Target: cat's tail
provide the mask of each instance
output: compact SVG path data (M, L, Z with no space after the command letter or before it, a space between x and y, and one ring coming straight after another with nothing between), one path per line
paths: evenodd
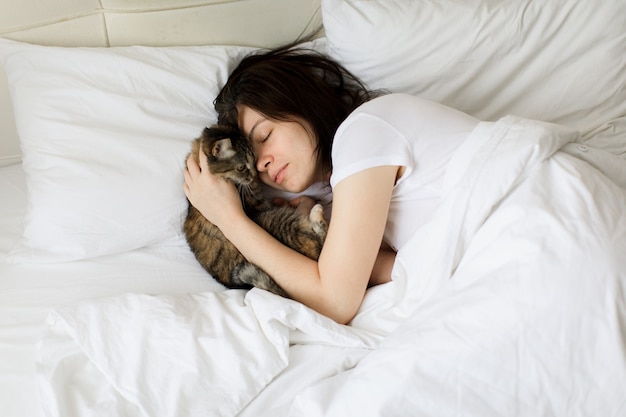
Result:
M238 286L251 286L263 289L284 297L289 298L288 294L265 272L254 264L247 262L243 262L234 267L231 273L231 283Z

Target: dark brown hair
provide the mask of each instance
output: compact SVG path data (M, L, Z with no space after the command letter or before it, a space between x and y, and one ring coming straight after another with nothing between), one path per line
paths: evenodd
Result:
M214 103L218 116L218 123L236 126L238 121L237 105L245 105L273 120L290 121L305 120L310 126L317 141L318 161L332 170L331 150L334 134L341 123L354 109L379 94L368 90L361 81L338 63L316 51L298 48L283 47L266 52L255 53L244 58L231 74L227 82L218 95Z

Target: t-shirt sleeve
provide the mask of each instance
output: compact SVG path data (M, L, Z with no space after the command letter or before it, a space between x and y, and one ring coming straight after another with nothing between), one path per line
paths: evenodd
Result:
M333 165L333 170L330 181L333 188L344 179L358 172L371 168L383 166L405 166L410 170L412 166L412 149L408 140L395 128L387 122L374 115L363 113L350 115L339 128L336 133L331 154Z

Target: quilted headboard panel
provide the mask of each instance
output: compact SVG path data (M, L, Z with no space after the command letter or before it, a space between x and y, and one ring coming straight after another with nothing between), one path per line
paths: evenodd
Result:
M108 47L113 46L142 45L156 46L221 44L272 47L291 42L319 37L322 32L322 19L320 9L320 0L63 0L29 1L0 0L0 37L44 45ZM19 161L19 147L4 73L0 70L0 166Z

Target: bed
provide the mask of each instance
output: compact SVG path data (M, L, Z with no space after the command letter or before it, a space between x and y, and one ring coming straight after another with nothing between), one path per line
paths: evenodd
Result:
M297 0L21 1L0 0L0 413L3 417L146 416L473 416L561 416L626 417L626 3L622 0L508 0ZM355 319L342 326L291 300L259 290L226 290L198 266L180 230L188 206L182 190L182 168L192 139L216 118L211 102L233 67L247 53L294 42L334 57L373 88L422 96L468 112L483 121L456 152L446 174L444 195L437 211L398 252L391 283L370 288Z

